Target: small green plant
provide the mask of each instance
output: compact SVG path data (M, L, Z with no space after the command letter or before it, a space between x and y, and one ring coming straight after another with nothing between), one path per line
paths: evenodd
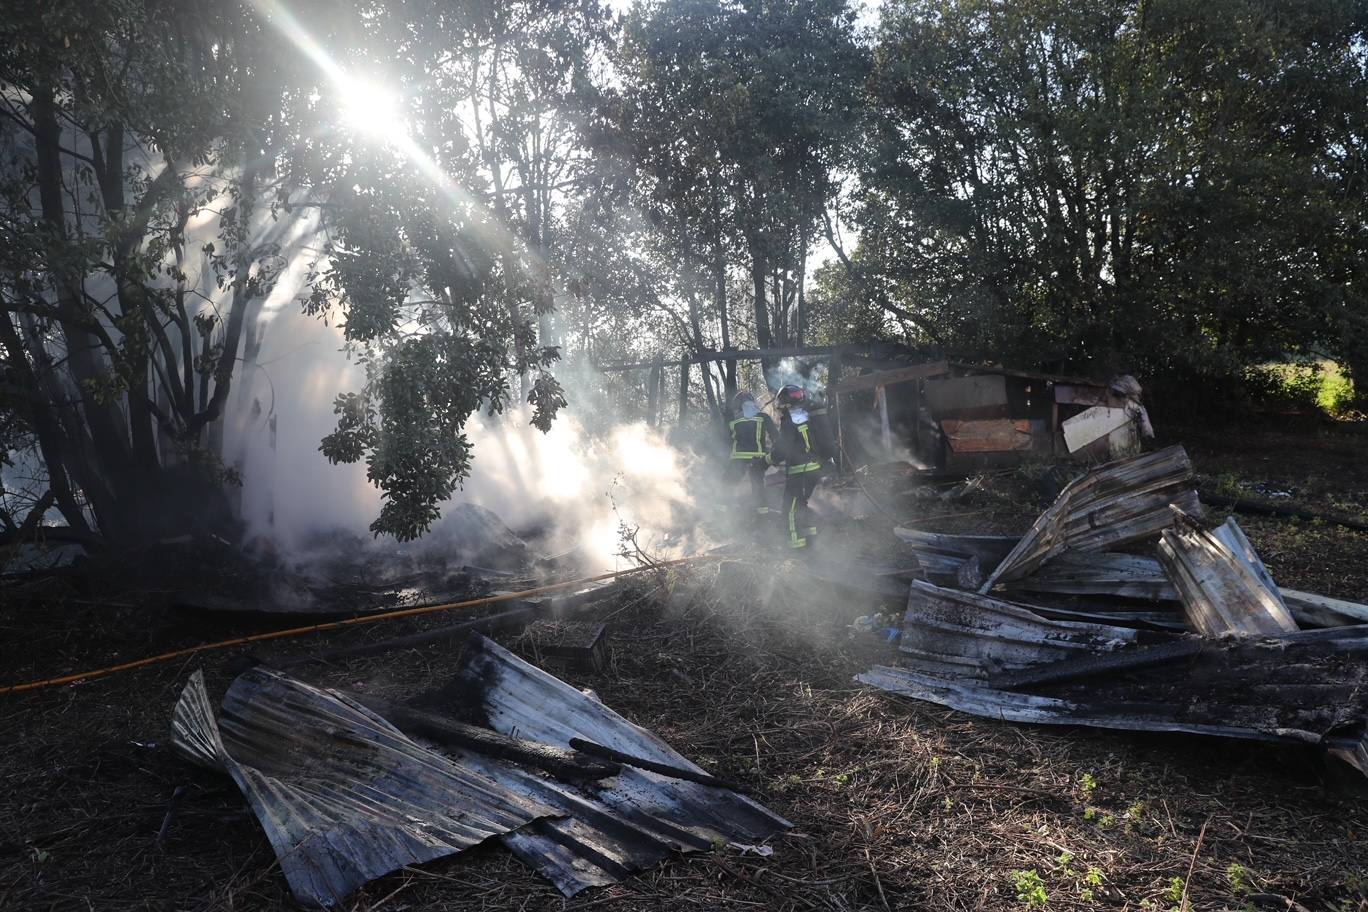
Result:
M1237 895L1248 894L1251 890L1249 872L1240 862L1231 862L1225 870L1232 894Z
M1089 807L1084 810L1083 816L1085 821L1093 821L1097 816L1097 808Z
M836 785L841 788L845 788L850 782L850 775L846 773L840 773L835 778Z
M1083 793L1086 798L1091 798L1097 790L1099 785L1098 781L1091 772L1085 772L1080 779L1080 787Z
M1110 814L1106 814L1098 820L1098 825L1103 829L1109 829L1115 826L1117 822L1116 817Z
M1069 867L1075 856L1070 852L1064 849L1057 858L1057 863L1066 873L1069 871Z
M1043 881L1035 869L1014 871L1011 876L1013 888L1019 901L1023 902L1028 908L1035 909L1045 908L1048 903L1048 895Z
M1094 866L1089 868L1085 875L1085 882L1091 886L1095 887L1099 887L1103 884L1104 878L1103 874L1100 868Z
M943 801L943 808L947 813L953 810L954 806L954 800L950 796L946 796Z
M1166 892L1166 896L1172 903L1176 904L1182 901L1184 890L1184 882L1183 878L1175 876L1171 880L1168 888Z

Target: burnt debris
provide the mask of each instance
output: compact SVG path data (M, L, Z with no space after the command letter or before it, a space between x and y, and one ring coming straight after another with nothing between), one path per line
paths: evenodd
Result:
M1022 537L1005 548L1001 537L952 535L896 530L913 560L897 666L877 666L857 678L865 684L988 718L1024 723L1081 725L1125 730L1168 731L1315 746L1368 773L1368 606L1279 588L1233 517L1214 529L1203 526L1189 458L1179 446L1101 466L1070 484ZM966 566L983 572L982 583L966 582Z
M634 725L597 700L479 636L471 641L465 663L449 685L405 704L303 683L277 670L255 667L233 681L216 715L199 671L192 675L174 711L174 746L191 761L232 776L265 831L295 897L308 906L333 907L366 882L401 867L445 857L495 837L524 862L548 878L568 897L590 886L607 885L679 852L706 851L718 845L763 843L789 828L789 823L687 760L646 729Z

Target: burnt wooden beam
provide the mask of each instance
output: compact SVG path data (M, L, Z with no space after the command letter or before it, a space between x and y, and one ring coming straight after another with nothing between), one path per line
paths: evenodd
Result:
M580 738L571 738L569 743L572 748L582 753L680 780L743 793L748 791L743 785L714 777L708 774L638 757Z
M1187 638L1152 646L1128 649L1109 654L1090 654L1053 663L1005 673L990 678L988 686L1003 690L1018 690L1153 667L1196 655L1211 644L1195 638Z
M408 706L371 695L347 691L347 696L384 718L405 734L424 738L445 745L472 750L490 757L540 769L560 778L596 781L617 774L620 770L619 764L590 758L574 751L548 744L510 737L489 729L460 722L440 714Z

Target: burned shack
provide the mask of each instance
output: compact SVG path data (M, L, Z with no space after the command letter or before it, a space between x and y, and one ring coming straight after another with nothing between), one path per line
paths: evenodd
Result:
M1094 462L1120 458L1137 452L1142 438L1151 434L1136 380L1127 376L1104 381L948 361L936 361L887 369L846 377L832 384L831 395L836 404L841 445L852 461L870 463L910 457L925 467L956 473L1016 466L1031 458L1068 458Z

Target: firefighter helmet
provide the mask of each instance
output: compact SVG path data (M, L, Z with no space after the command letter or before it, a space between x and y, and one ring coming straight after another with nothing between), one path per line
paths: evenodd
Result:
M734 413L740 414L745 403L755 403L755 397L748 391L740 391L734 397L732 405Z
M805 390L800 386L793 384L784 385L778 392L776 398L778 405L783 408L802 407L806 405L808 397Z

